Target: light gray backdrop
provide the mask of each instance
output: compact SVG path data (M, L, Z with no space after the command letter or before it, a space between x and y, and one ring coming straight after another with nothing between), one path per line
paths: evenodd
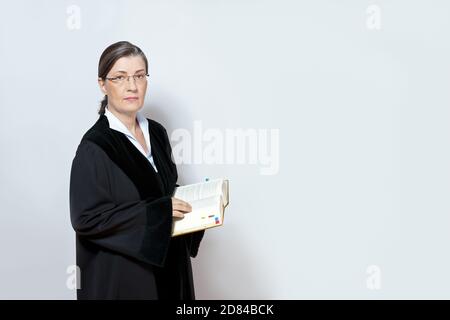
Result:
M98 60L102 51L113 42L126 39L141 47L150 60L150 81L143 113L165 125L175 148L181 142L173 132L191 132L192 152L205 152L209 135L195 135L195 124L225 139L224 145L216 144L231 160L220 165L203 155L197 163L179 163L180 185L222 176L230 178L231 203L226 213L225 226L207 231L197 258L193 260L197 299L289 299L336 298L341 299L450 298L450 170L449 90L450 86L450 3L446 1L317 0L313 1L128 1L16 1L0 2L0 154L0 299L75 299L68 270L75 262L75 236L70 224L68 198L70 166L82 134L97 120L97 109L101 94L96 81ZM241 147L226 146L227 131L249 140Z

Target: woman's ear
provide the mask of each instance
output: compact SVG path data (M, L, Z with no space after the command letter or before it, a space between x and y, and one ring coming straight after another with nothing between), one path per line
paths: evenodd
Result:
M98 83L100 88L104 95L107 95L107 91L105 85L105 81L101 78L99 76L98 81Z

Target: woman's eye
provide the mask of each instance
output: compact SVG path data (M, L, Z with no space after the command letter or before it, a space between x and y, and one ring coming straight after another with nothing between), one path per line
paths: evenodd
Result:
M119 80L119 81L124 79L124 77L123 76L119 76L114 79L118 80Z
M143 79L144 77L144 75L140 74L142 75L137 75L138 80L139 79Z

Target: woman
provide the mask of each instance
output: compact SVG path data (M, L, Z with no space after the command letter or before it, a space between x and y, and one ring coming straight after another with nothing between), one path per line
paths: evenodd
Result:
M76 232L76 246L77 264L79 268L80 286L77 290L77 299L173 299L194 300L195 296L190 258L196 256L204 231L171 238L172 223L174 218L182 218L191 211L190 204L172 197L178 177L176 166L172 159L172 151L166 130L160 123L142 116L139 111L143 106L147 86L148 64L145 54L136 46L124 40L107 47L100 57L98 72L98 83L105 96L101 103L99 120L83 135L72 164L70 182L70 209L72 226Z

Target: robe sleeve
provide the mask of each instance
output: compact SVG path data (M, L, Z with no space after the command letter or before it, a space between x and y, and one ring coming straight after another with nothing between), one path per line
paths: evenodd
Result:
M205 230L201 230L201 231L194 232L189 235L191 235L190 248L190 256L194 258L197 256L200 244L205 232Z
M141 261L147 263L162 267L164 265L171 237L172 221L172 204L171 195L158 198L149 198L138 201L131 201L124 203L116 203L108 191L110 187L110 179L107 169L111 161L100 147L88 141L80 144L72 164L70 180L70 212L72 226L80 238L93 243L99 246Z

